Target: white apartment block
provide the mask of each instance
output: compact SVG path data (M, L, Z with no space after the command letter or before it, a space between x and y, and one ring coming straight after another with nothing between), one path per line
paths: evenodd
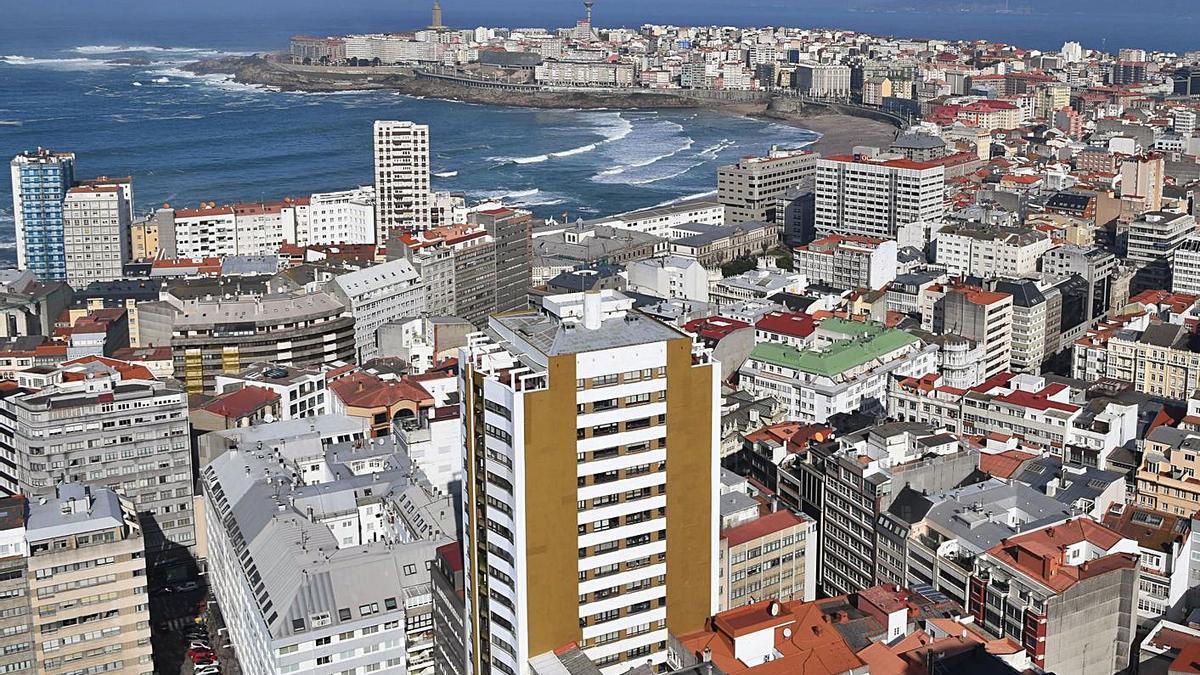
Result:
M375 208L375 190L371 185L350 190L326 193L314 193L309 200L309 212L305 226L296 243L303 245L346 244L365 244L376 243Z
M1171 290L1176 293L1182 293L1200 296L1200 236L1193 235L1181 243L1175 251L1173 261Z
M275 392L280 398L280 420L286 420L325 415L330 414L330 395L326 389L326 376L322 370L299 368L282 364L263 362L253 364L238 373L216 375L215 394L220 395L248 386L261 387Z
M628 277L627 287L631 291L666 299L679 299L703 302L709 302L709 272L695 259L669 255L663 257L631 262L625 267Z
M405 259L398 259L339 276L329 283L328 290L350 310L355 320L354 324L356 351L360 364L378 355L377 332L383 325L403 318L419 316L425 309L425 288L423 280L410 262Z
M945 168L936 164L916 162L893 155L868 156L862 155L840 155L818 161L816 184L816 227L819 235L851 234L895 239L899 227L913 222L938 220L945 212L944 193Z
M849 96L851 85L851 70L849 66L838 64L824 64L809 62L801 62L795 66L794 80L796 88L801 94L815 98L837 98Z
M944 226L935 236L936 262L946 266L947 272L953 275L969 275L984 278L1000 277L1019 278L1036 274L1040 257L1054 246L1047 233L1023 227L991 226L980 223L963 223Z
M212 202L204 203L195 209L161 209L157 214L160 230L160 239L169 239L162 230L169 229L173 231L176 255L181 258L193 258L271 255L278 253L280 246L286 242L296 243L307 216L307 205L293 200L275 202L253 203L218 206Z
M898 246L895 240L856 236L829 235L794 250L793 263L796 271L805 275L809 284L822 284L841 289L881 289L897 277L897 258Z
M675 229L681 226L692 224L726 225L726 206L719 202L699 200L694 200L676 204L629 212L599 219L593 222L598 226L609 226L620 229L627 229L650 234L664 238L673 238L687 235L675 233ZM548 231L539 230L539 236Z
M429 126L406 121L375 121L374 126L374 156L376 203L376 242L386 241L386 230L396 228L411 230L423 230L431 226L430 193Z
M132 209L131 185L128 181L78 186L69 189L63 204L64 247L66 264L67 281L73 288L82 288L92 281L107 281L123 278L123 263L130 258L130 220Z
M464 541L468 673L526 674L529 659L574 641L605 675L616 675L643 663L657 668L666 662L669 636L700 629L717 607L719 367L683 333L633 311L631 300L614 291L546 297L544 310L493 316L485 333L472 336L460 356L467 457Z

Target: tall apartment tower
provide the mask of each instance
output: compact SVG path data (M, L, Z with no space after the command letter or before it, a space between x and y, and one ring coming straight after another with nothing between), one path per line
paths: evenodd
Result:
M1165 160L1161 155L1147 154L1140 156L1126 158L1121 165L1120 183L1122 200L1134 202L1139 214L1146 211L1159 211L1162 207L1162 195L1165 182Z
M132 185L130 180L97 181L69 188L63 205L64 255L67 282L74 288L82 288L92 281L108 281L123 278L123 263L131 259L131 243Z
M67 277L64 244L63 204L68 190L75 183L75 154L60 153L40 148L34 151L19 154L10 163L12 180L13 208L18 259L18 268L31 270L40 281L63 280Z
M431 226L430 191L429 126L406 121L380 121L374 122L374 155L376 200L376 242L385 242L387 230L395 228L406 230L424 230Z
M895 239L898 227L914 222L935 220L944 214L944 167L934 163L917 162L894 155L871 156L856 154L829 157L818 162L816 184L816 227L818 235L841 234L862 235Z
M468 478L464 492L464 572L468 673L529 674L529 660L574 642L607 675L646 663L665 664L670 636L696 631L717 608L719 364L682 333L632 310L632 300L614 291L546 297L543 309L493 316L486 331L470 336L460 355Z

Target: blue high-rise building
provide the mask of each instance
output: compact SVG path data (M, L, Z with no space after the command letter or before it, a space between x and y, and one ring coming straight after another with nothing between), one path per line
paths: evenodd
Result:
M11 163L15 226L19 268L31 270L39 281L66 280L63 205L68 190L75 182L75 155L71 153L58 153L40 148L35 151L18 154Z

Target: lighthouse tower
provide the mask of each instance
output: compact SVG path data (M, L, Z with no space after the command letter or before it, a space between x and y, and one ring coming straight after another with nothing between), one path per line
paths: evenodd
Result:
M585 13L585 18L577 21L574 35L576 40L586 41L590 41L595 37L592 28L592 19L594 0L584 0Z
M432 29L439 29L444 28L442 17L442 9L440 4L440 0L434 0L432 10L432 21L430 27Z

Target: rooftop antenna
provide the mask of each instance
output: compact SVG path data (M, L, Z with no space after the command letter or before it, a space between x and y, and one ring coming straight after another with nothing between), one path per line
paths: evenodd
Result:
M592 20L592 13L594 4L594 0L584 0L584 4L586 12L586 20L590 27Z

